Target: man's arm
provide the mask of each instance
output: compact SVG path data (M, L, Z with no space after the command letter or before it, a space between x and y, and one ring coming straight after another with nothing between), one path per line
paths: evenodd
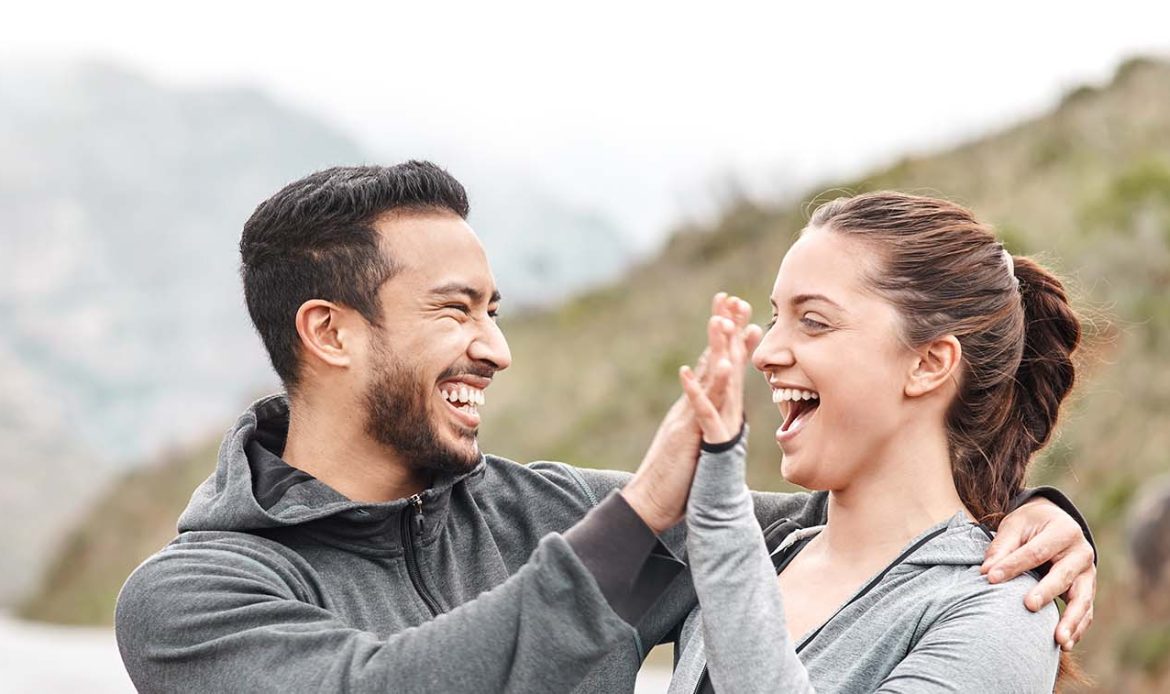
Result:
M627 619L636 621L647 605L621 597L616 586L637 583L612 568L600 582L578 554L590 555L590 538L566 539L576 528L563 535L553 534L543 539L527 564L500 586L431 621L384 638L346 625L338 616L305 598L306 589L284 564L248 542L212 541L173 546L145 563L128 580L118 600L116 631L122 658L139 691L204 691L495 692L568 691L617 646L633 643L635 631ZM640 554L637 538L622 551ZM626 561L627 570L636 574L641 568Z

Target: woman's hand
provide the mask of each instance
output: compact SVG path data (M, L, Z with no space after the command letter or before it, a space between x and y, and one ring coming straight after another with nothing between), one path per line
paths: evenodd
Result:
M746 361L763 336L760 327L750 324L751 310L750 304L736 297L717 297L708 333L709 340L708 353L720 355L721 370L729 370L726 378L714 379L708 384L704 384L696 372L685 366L680 369L680 379L686 396L703 435L703 439L709 443L723 443L737 436L743 423L743 396Z
M621 492L630 506L654 532L660 533L676 524L683 518L698 457L702 433L688 398L685 394L675 402L659 427L634 477ZM759 327L749 326L750 308L747 302L719 293L712 301L712 315L708 322L708 347L700 357L694 370L687 371L717 409L725 408L728 421L735 420L735 433L742 421L742 392L744 356L758 343ZM756 335L753 343L745 344L744 340L749 333ZM739 392L739 397L728 400L727 395L732 390ZM732 364L739 361L738 374Z

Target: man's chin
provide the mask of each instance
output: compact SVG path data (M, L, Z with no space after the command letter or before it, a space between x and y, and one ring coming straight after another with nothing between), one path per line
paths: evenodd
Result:
M441 456L437 456L435 462L435 468L439 471L455 474L460 474L469 472L477 466L482 458L474 431L468 430L468 436L461 436L458 441L445 445Z

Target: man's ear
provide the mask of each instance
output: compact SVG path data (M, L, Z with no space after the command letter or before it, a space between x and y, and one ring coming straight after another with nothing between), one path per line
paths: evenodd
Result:
M303 352L302 356L307 363L314 359L331 366L347 367L352 361L355 336L344 320L345 309L335 303L318 299L313 299L303 303L297 311L295 323Z
M934 392L957 376L962 357L962 349L958 340L952 335L946 335L935 340L918 349L906 382L904 392L907 397L918 397Z

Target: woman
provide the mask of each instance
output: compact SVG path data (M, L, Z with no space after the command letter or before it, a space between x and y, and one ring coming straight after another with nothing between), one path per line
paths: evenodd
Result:
M730 324L711 341L725 383L705 385L686 369L681 380L706 441L728 441L722 447L705 444L687 504L688 550L700 606L684 626L672 692L879 691L1051 692L1061 656L1051 636L1058 617L1055 606L1031 613L1020 604L1036 582L1030 575L994 585L979 573L990 531L1022 486L1029 457L1049 440L1061 402L1074 383L1073 354L1081 332L1059 281L1028 258L1013 258L968 210L945 201L888 192L834 200L818 209L781 264L771 297L773 320L762 339L754 332L734 339ZM766 377L784 422L776 432L785 479L827 495L828 523L805 529L786 524L759 531L745 486L740 383L724 374L741 368L753 347L752 362ZM747 306L731 299L720 312L746 326Z

